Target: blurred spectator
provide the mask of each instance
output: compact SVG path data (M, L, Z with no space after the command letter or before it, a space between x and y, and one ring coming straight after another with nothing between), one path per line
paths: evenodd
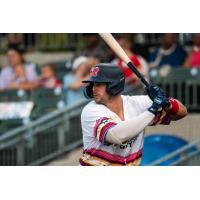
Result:
M89 69L90 69L97 64L101 62L98 55L96 55L88 57L88 61L87 62ZM88 71L88 73L89 73L89 72Z
M117 37L117 39L120 45L124 50L130 59L136 67L143 75L147 76L148 72L148 66L145 60L145 59L140 56L133 53L131 49L132 47L132 41L130 35L131 34L124 34L122 35ZM118 65L123 71L127 82L131 81L131 82L135 83L139 83L139 79L138 78L127 65L123 62L121 58L118 58L112 61L113 63Z
M81 53L82 56L91 57L97 57L98 54L98 58L101 62L104 61L106 56L104 51L103 50L100 45L100 40L98 39L100 39L97 33L84 33L83 36L84 43L85 45L83 51Z
M44 64L41 68L41 75L37 81L37 85L38 87L49 88L61 87L61 81L58 80L56 76L55 70L55 66L52 64Z
M36 67L35 64L31 63L26 63L23 56L24 50L22 49L17 45L10 45L7 51L7 56L9 64L9 65L3 68L0 75L0 90L10 89L11 88L15 88L30 89L34 86L33 81L37 80L37 75L35 67Z
M143 37L141 37L141 34L131 34L132 44L132 51L136 54L142 56L145 60L148 59L149 53L149 44L146 42L145 41Z
M24 70L24 67L21 65L16 65L15 68L14 73L11 80L9 84L9 89L14 89L19 87L21 83L22 84L26 82L25 68Z
M64 82L65 96L66 102L68 105L76 102L83 98L84 98L82 90L83 84L82 85L82 80L86 80L89 75L90 69L88 63L88 58L84 56L80 56L74 60L72 67L72 73L67 74L64 78Z
M178 67L184 64L182 63L184 62L187 55L184 49L178 44L177 43L176 38L176 34L174 33L166 33L163 35L162 42L162 47L154 49L150 54L148 60L150 67L154 67L161 68L166 66L171 67Z
M191 52L188 56L184 64L185 67L200 67L200 33L197 33L193 35L193 47Z

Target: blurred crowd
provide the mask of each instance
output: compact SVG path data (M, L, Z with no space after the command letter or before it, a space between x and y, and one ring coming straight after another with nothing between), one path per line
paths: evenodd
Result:
M20 44L22 38L20 34L15 35L13 34L9 35L9 45L6 54L7 54L8 66L2 66L0 74L0 91L12 89L24 89L29 90L37 88L48 88L63 87L66 98L66 103L69 104L74 103L74 101L83 98L82 91L82 80L88 79L91 67L100 62L110 62L119 66L123 71L126 78L126 84L140 84L137 78L121 59L116 57L114 53L102 43L98 35L94 33L83 33L84 47L80 52L75 52L70 64L70 71L65 73L63 80L59 80L56 74L55 66L50 62L38 67L35 63L27 63L24 56L25 50ZM135 38L136 34L130 34L115 34L115 37L138 70L148 79L149 71L152 69L157 69L161 71L164 77L172 68L185 67L187 68L192 67L200 67L200 34L193 34L192 46L189 51L179 44L177 40L177 34L173 33L168 33L162 34L162 40L160 46L156 47L141 46L135 43Z

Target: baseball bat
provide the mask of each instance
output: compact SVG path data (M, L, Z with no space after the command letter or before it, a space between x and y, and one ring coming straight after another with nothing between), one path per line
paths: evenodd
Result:
M99 34L101 37L111 49L115 52L117 56L123 60L127 65L137 76L147 88L149 86L149 84L137 69L131 61L130 59L122 48L119 44L110 33L99 33Z

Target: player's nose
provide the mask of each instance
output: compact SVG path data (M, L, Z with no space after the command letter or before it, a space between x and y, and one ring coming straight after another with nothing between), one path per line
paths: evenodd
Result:
M97 90L97 86L95 84L93 87L93 92L94 94Z
M93 93L97 93L99 88L99 85L95 83L94 82L93 89Z

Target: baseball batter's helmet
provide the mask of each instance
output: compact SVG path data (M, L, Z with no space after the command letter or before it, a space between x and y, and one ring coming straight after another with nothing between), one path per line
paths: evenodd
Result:
M89 85L85 87L84 95L88 98L93 98L93 86L94 82L101 83L106 83L107 85L106 89L107 93L111 96L115 96L122 92L124 89L125 79L124 75L122 71L117 65L104 63L99 63L101 64L98 64L93 67L92 68L90 72L90 76L89 80L83 81L83 83L89 83Z

